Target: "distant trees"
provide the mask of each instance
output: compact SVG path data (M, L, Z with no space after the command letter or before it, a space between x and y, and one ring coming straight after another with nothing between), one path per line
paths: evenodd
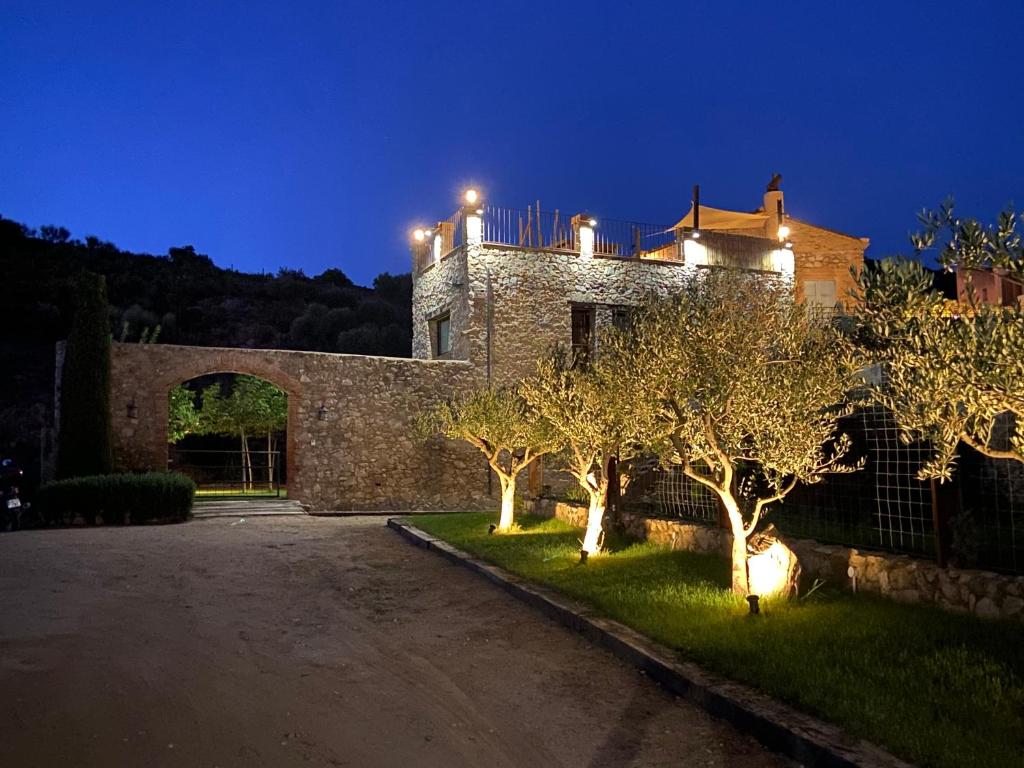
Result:
M282 269L277 275L251 274L221 268L191 245L173 247L163 256L132 254L94 236L73 241L67 228L49 225L34 230L0 217L0 259L7 291L0 307L0 339L49 343L65 336L70 325L72 301L59 301L57 317L51 317L53 305L65 294L69 275L76 274L83 265L107 278L108 298L111 304L111 331L117 339L126 320L129 324L128 340L137 340L145 327L162 326L160 341L198 345L304 349L408 357L411 353L411 275L381 274L370 288L355 285L341 269L329 268L313 278L296 269Z
M57 475L62 478L110 473L112 466L112 435L110 405L110 342L109 314L104 277L83 271L75 280L74 318L66 346L62 379L62 391L57 466Z

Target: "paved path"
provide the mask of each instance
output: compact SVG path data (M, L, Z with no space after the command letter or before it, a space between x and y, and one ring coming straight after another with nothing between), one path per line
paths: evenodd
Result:
M738 732L665 693L641 675L469 573L407 543L385 528L383 519L292 517L209 518L181 525L39 531L0 535L0 766L58 766L497 766L771 766L783 763Z

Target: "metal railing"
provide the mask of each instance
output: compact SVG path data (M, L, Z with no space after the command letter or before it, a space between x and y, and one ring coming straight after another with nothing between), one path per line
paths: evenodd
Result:
M168 463L168 469L187 475L196 483L198 496L281 496L283 467L281 452L251 449L246 456L241 450L210 450L173 448Z
M579 226L585 215L542 210L538 201L535 206L516 208L488 205L481 209L482 240L484 244L511 246L557 252L579 252ZM601 257L678 262L684 261L687 232L665 225L599 218L594 229L594 254ZM704 230L699 240L701 256L697 263L709 267L725 267L756 271L775 271L773 256L780 246L776 241L766 238ZM465 244L465 209L460 209L440 223L416 249L415 269L420 272ZM435 253L434 237L441 237L439 252Z
M483 229L482 234L483 241L487 243L559 251L578 251L577 237L578 233L573 216L565 214L558 210L552 211L542 211L539 206L522 209L491 206L485 206L482 218Z

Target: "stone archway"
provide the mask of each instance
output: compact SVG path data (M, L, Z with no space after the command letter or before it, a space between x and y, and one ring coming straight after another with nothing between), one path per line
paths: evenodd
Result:
M300 417L303 409L304 387L298 378L273 361L266 350L185 347L166 345L117 345L112 349L112 419L115 436L115 454L127 469L167 469L169 456L168 433L168 395L174 386L204 375L220 373L246 374L268 381L284 391L288 397L288 412L286 432L286 474L290 483L290 497L302 500L303 488L301 473L302 461L298 440Z
M176 386L203 376L214 374L235 374L251 376L270 383L285 393L287 397L287 413L285 431L285 478L295 478L294 473L298 464L296 460L299 408L301 397L301 384L292 377L280 370L257 364L253 365L226 367L231 361L226 360L219 363L215 361L205 361L202 372L187 375L185 379L168 382L161 379L154 382L154 395L158 398L152 405L156 418L158 430L168 433L168 409L165 404L161 420L159 412L159 390L164 388L163 403L168 403L170 391ZM165 466L169 466L171 444L165 440ZM291 492L291 498L298 499L297 493ZM214 366L205 371L207 365Z

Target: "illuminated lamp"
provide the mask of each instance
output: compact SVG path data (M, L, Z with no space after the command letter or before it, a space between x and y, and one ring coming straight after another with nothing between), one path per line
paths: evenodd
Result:
M696 240L700 238L700 231L695 229L691 231L690 236L691 239Z
M589 221L590 228L591 227L596 227L598 223L596 219L592 217Z
M467 204L471 205L476 203L479 198L479 194L477 190L472 188L468 188L464 193L464 199Z
M780 241L786 241L790 234L790 229L787 225L783 224L779 226L777 234Z
M784 244L784 248L791 250L793 249L793 243L790 241L786 241Z
M424 230L420 229L416 229L413 233L414 238L417 242L421 242L425 239L425 234Z

